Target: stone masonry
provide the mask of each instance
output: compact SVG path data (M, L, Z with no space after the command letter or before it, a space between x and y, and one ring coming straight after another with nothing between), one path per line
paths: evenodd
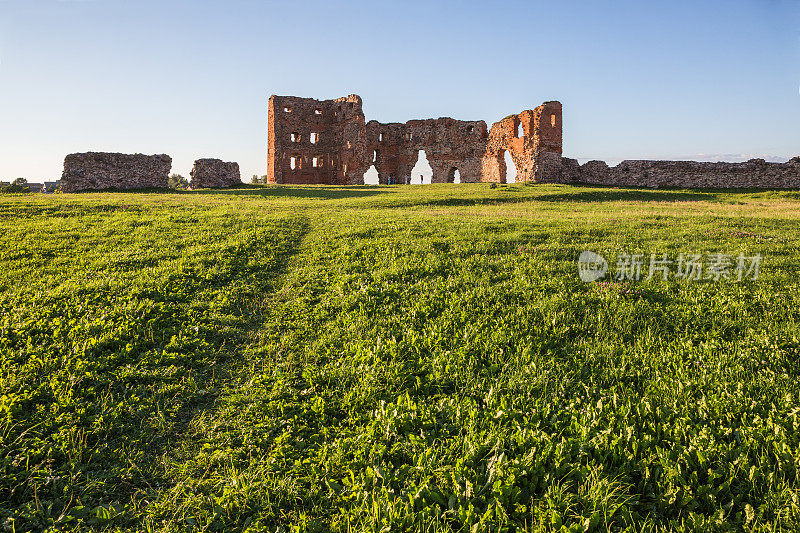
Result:
M224 162L218 159L211 159L208 158L195 161L194 166L190 174L192 188L225 188L241 184L241 179L239 165L235 162Z
M272 95L268 101L268 126L267 182L281 184L363 185L365 172L374 166L381 184L410 182L411 173L423 149L433 172L432 183L454 182L457 172L461 182L506 182L506 152L517 168L517 182L568 183L628 187L737 188L800 188L800 156L785 163L768 163L762 159L753 159L744 163L711 163L688 161L627 160L612 168L602 161L591 161L583 165L562 155L562 104L556 101L547 101L535 109L508 116L487 128L485 121L464 121L447 118L412 120L402 123L366 122L360 97L355 95L329 100ZM166 188L172 160L168 155L134 155L89 152L68 155L65 160L62 187L63 192L110 189ZM215 159L198 159L191 173L193 188L228 187L241 183L239 165Z
M800 188L800 157L796 157L785 163L769 163L762 159L754 159L741 163L681 161L627 160L611 168L603 161L590 161L580 166L576 160L549 155L539 160L540 168L536 175L537 181L559 183L594 184L608 186L657 188L668 187L693 188L750 188L791 189Z
M464 121L447 118L416 120L400 123L365 122L361 98L356 95L324 101L307 98L273 95L268 102L268 129L267 178L269 183L304 184L363 184L363 175L373 164L378 173L380 183L407 183L420 151L424 150L433 171L432 183L453 182L457 170L462 182L504 182L506 174L505 151L509 153L517 169L517 181L533 180L540 154L551 152L560 156L562 149L562 110L560 102L546 102L535 109L506 117L488 129L485 121Z
M111 153L88 152L69 154L65 159L61 185L63 192L73 192L85 190L157 188L167 188L172 159L167 155L154 155L150 156L139 154L134 155Z
M592 161L580 166L576 160L562 157L562 105L556 101L545 102L539 107L509 116L495 123L488 129L484 121L463 121L447 118L416 120L400 123L365 122L361 99L357 94L329 101L273 95L268 102L268 182L298 184L363 184L363 174L374 164L380 183L407 183L420 151L424 150L433 172L432 183L453 182L457 170L462 182L504 182L506 174L505 153L508 152L517 170L517 182L578 183L632 187L743 188L800 188L800 157L784 163L770 163L757 159L742 163L708 163L688 161L625 161L613 168L600 161Z

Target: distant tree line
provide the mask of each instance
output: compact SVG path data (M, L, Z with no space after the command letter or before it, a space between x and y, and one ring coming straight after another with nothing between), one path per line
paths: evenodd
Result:
M259 177L258 175L253 175L251 179L251 183L254 184L266 184L267 182L267 176L265 175Z
M7 193L22 193L31 192L26 179L24 178L18 178L9 184L7 183L0 184L0 192Z

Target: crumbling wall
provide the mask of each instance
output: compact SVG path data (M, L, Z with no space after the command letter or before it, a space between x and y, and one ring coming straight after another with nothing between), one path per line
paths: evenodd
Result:
M590 161L580 166L574 159L562 158L549 158L537 177L537 181L559 183L580 183L610 186L659 188L666 187L695 188L744 188L789 189L800 188L800 157L796 157L785 163L769 163L762 159L754 159L741 163L678 161L626 160L611 168L603 161Z
M65 157L61 186L63 192L73 192L85 190L163 188L167 188L172 159L167 155L152 155L87 152L70 154Z
M366 141L367 157L369 165L374 165L378 175L379 184L385 184L402 179L410 157L410 152L404 141L405 125L401 123L389 123L385 124L370 120L366 125ZM411 163L412 168L414 163Z
M444 117L436 119L412 120L405 123L394 123L386 124L371 120L367 125L367 136L370 161L375 166L379 176L379 183L410 183L411 173L418 160L420 150L424 150L428 161L432 169L432 183L442 183L453 182L457 170L462 182L476 182L481 181L480 165L484 150L487 134L486 123L482 121L462 121Z
M268 108L268 182L304 184L363 184L363 174L374 164L381 184L410 182L412 170L418 159L420 150L424 150L433 172L432 183L452 182L457 171L462 182L505 181L504 153L508 149L518 170L519 180L526 181L534 178L535 160L541 151L561 154L561 103L547 102L533 110L527 110L496 123L489 133L485 121L463 121L447 118L416 120L400 123L365 122L361 98L355 95L333 100L324 100L272 95ZM522 124L521 136L516 130Z
M527 110L515 115L511 115L492 125L482 163L483 181L505 183L506 177L505 151L508 152L517 171L516 181L521 182L533 181L536 175L537 161L542 157L547 158L549 154L562 155L562 105L557 100L544 103L533 110Z
M363 183L363 174L370 166L366 165L365 124L361 98L356 95L330 100L321 101L316 99L272 95L268 105L268 150L267 179L269 183L304 184L348 184Z
M205 158L196 160L190 174L192 188L225 188L241 184L240 168L237 162L224 162L218 159Z

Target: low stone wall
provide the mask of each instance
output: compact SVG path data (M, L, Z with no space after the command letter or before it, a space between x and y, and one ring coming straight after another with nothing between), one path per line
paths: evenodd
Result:
M239 165L235 162L224 162L218 159L211 159L208 158L195 161L194 166L190 174L192 188L225 188L241 184L241 179Z
M106 153L89 152L69 154L65 159L61 184L62 192L73 192L85 190L163 188L168 188L168 178L173 160L167 155L154 155Z
M611 168L603 161L590 161L580 166L575 160L549 153L539 158L540 163L536 176L537 181L555 183L581 183L611 186L659 188L664 187L695 188L739 188L794 189L800 188L800 157L796 157L785 163L769 163L762 159L754 159L741 163L699 162L689 161L626 160Z

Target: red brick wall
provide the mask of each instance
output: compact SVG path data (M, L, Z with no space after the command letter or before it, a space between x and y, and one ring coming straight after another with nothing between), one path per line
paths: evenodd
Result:
M361 99L356 94L334 100L318 100L288 96L272 96L269 101L268 118L268 182L274 183L317 184L362 184L364 172L374 164L379 176L379 183L406 183L418 158L419 150L424 150L433 171L432 183L453 180L454 171L458 170L462 182L505 181L504 151L508 149L517 167L520 180L533 179L536 155L543 149L561 154L561 103L548 102L537 108L513 115L497 123L488 131L485 121L464 121L447 118L412 120L402 123L365 122ZM315 145L308 142L311 132L319 132L322 139ZM323 157L323 167L313 167L314 155ZM523 127L523 135L517 138L516 127L520 123ZM295 168L291 168L291 157L295 157ZM292 133L297 133L296 139L292 141Z

